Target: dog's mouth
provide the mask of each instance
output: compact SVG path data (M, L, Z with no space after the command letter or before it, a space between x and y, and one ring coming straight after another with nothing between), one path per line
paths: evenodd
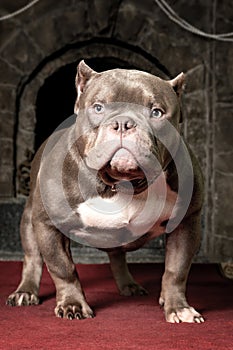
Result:
M137 178L132 178L128 176L128 175L124 173L118 173L116 177L112 177L110 169L106 168L103 171L103 169L99 172L102 180L107 186L110 186L112 191L116 192L120 191L121 192L138 194L145 190L148 186L148 182L145 176L141 176Z
M145 190L148 186L148 182L144 172L141 168L133 154L128 150L121 148L112 157L99 172L102 181L108 186L110 186L113 192L118 192L118 191L126 193L136 194L140 193Z

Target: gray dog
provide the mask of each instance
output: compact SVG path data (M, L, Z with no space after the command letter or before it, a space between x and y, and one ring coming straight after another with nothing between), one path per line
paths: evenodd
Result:
M135 281L128 270L125 252L137 249L153 238L166 232L166 249L165 270L162 281L162 288L159 302L164 308L166 320L170 322L204 322L202 316L187 303L185 295L187 279L192 259L200 244L200 216L203 199L203 181L200 169L196 159L179 134L181 119L180 100L184 79L183 72L172 80L166 81L147 73L134 70L116 69L98 73L93 70L82 61L79 65L76 81L78 96L75 105L76 120L72 125L59 130L41 146L32 163L31 178L31 191L21 220L21 237L25 255L21 282L16 291L8 297L7 304L14 306L39 304L38 294L43 262L45 262L56 287L56 316L71 319L80 319L93 317L93 312L87 303L70 253L70 238L77 240L104 250L108 253L114 278L121 295L142 295L148 292Z

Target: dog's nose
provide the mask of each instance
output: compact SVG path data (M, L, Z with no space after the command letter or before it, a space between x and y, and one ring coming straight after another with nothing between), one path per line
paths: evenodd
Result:
M112 125L113 130L123 132L127 132L127 131L132 129L136 127L136 123L132 119L128 118L123 118L125 119L117 119L113 121L112 122L111 127Z

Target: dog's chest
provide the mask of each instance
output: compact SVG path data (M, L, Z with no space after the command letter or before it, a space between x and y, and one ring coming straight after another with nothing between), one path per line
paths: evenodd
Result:
M170 218L177 198L177 193L173 192L167 184L162 179L158 179L155 183L150 186L146 192L133 196L122 193L117 193L114 197L106 199L106 198L97 197L89 199L79 205L77 210L85 230L89 227L102 230L119 229L123 228L128 230L136 237L137 237L150 231L153 237L164 232L164 225L160 225Z

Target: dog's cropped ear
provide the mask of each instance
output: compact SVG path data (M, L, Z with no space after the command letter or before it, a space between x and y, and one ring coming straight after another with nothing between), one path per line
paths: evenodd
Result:
M93 74L97 74L97 72L96 72L85 63L83 59L78 65L77 69L76 82L76 87L79 92L82 93L85 86L87 82L91 77Z
M182 102L180 98L181 94L185 87L185 76L183 72L181 73L173 79L169 81L170 84L176 93L178 98L179 98L180 110L180 114L179 123L182 123L183 121L182 109L181 102Z
M184 89L185 83L184 85L185 77L185 76L183 72L181 73L173 79L169 81L170 85L172 86L178 97L180 97L182 92Z
M75 81L77 92L77 97L75 105L74 111L77 115L78 112L79 106L78 100L79 101L80 96L83 92L85 86L87 82L94 74L99 74L91 68L82 60L78 65L77 69L77 73Z

